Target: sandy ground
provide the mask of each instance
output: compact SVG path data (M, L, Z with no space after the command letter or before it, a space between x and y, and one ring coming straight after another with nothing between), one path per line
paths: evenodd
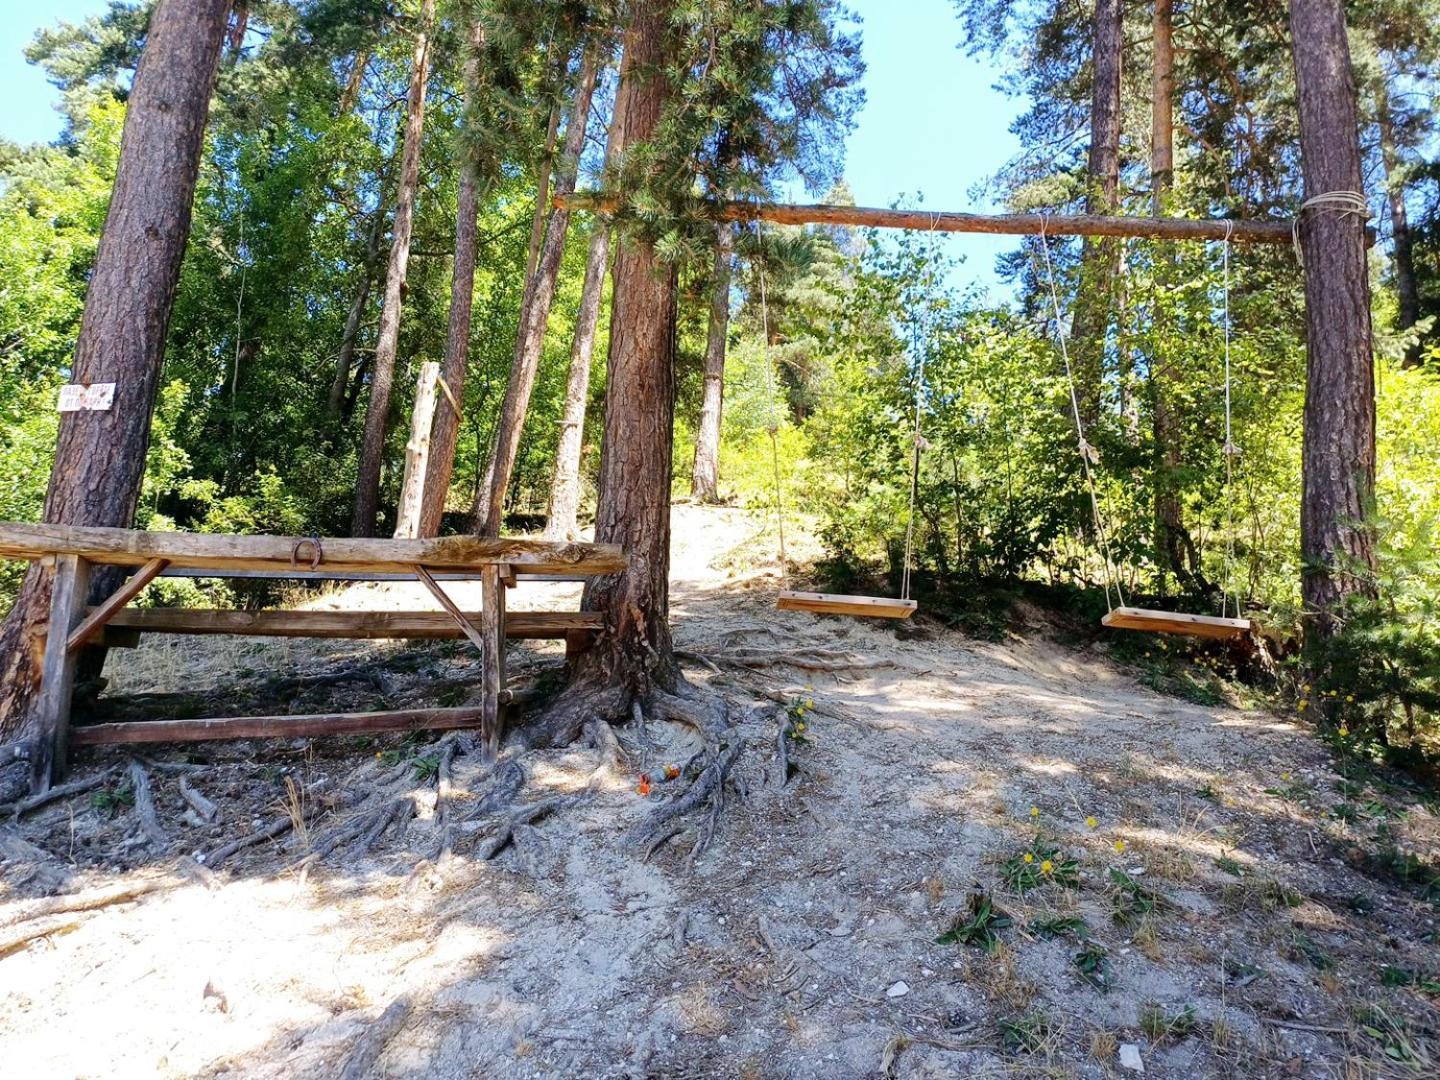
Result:
M436 740L231 745L157 755L147 767L165 839L148 839L125 795L125 756L82 756L74 775L120 767L107 785L0 828L0 1062L10 1076L332 1076L396 999L409 1009L371 1073L391 1077L917 1077L1131 1075L1122 1058L1156 1077L1435 1075L1436 902L1412 879L1437 857L1436 804L1374 776L1340 777L1328 752L1293 724L1264 712L1201 707L1146 690L1096 646L1073 651L1038 631L983 645L920 618L912 628L773 611L774 570L755 522L741 511L677 507L673 591L677 642L714 663L689 667L693 681L731 699L744 751L712 847L690 863L697 819L646 862L625 835L684 785L661 778L696 749L693 734L662 724L619 732L629 764L610 769L595 748L511 754L522 807L561 794L574 800L514 831L514 841L489 860L479 857L496 824L482 811L498 779L465 754L454 757L454 856L437 860ZM463 697L467 658L462 647L195 640L112 654L112 689L207 692L237 702L268 677L370 666L369 682L325 686L318 701L333 706ZM414 806L364 854L352 844L306 858L384 792ZM305 823L210 870L195 859L291 810ZM316 603L430 606L408 588L362 586ZM937 943L983 895L1008 918L955 943ZM731 662L754 652L843 658L833 673ZM788 779L776 759L779 700L805 721ZM218 804L217 821L185 820L176 765L188 762L187 784ZM511 607L572 607L573 586L523 586ZM65 913L65 896L139 887L134 900ZM554 647L518 650L520 672L554 664ZM318 691L304 688L277 705L311 709Z

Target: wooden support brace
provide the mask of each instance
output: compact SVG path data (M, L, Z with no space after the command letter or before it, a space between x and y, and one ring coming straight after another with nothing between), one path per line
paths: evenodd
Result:
M74 652L96 636L114 616L141 592L169 563L163 559L152 559L138 570L101 604L92 610L69 636L67 643L69 651Z
M33 706L32 717L36 735L31 759L30 784L32 794L42 794L64 773L67 762L71 702L78 655L69 648L69 637L85 617L91 573L90 563L73 554L60 554L55 557L49 621L42 670L41 688Z
M423 567L417 565L413 569L418 579L422 582L444 609L459 626L463 633L484 657L486 650L486 645L482 632L477 630L429 572Z
M480 628L482 640L481 707L485 714L482 723L482 760L494 761L498 755L501 733L500 697L505 688L505 637L503 631L505 620L506 591L502 583L501 568L493 564L482 568Z

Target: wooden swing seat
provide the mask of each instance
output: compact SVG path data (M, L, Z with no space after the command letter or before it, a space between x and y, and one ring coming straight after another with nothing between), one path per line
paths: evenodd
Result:
M1186 635L1218 640L1229 640L1241 637L1250 632L1252 624L1248 619L1207 616L1119 606L1101 619L1104 626L1112 628Z
M877 597L812 593L787 590L780 592L777 602L777 609L836 615L899 619L909 619L919 607L916 601Z

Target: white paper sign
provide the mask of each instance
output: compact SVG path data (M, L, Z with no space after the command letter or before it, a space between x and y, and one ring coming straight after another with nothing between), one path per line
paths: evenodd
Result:
M84 411L107 411L112 407L116 383L98 383L89 385L69 384L61 386L57 410L62 413Z

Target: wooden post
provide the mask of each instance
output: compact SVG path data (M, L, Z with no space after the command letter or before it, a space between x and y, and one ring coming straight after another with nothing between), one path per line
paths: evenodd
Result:
M415 396L410 439L407 445L405 466L397 516L396 539L410 539L418 536L435 408L437 383L439 379L439 365L433 361L420 364L420 373Z
M31 793L41 794L48 790L53 780L62 775L66 767L71 700L78 655L68 647L69 636L86 616L91 567L88 562L73 554L56 555L40 691L32 710L35 738L31 762Z
M483 760L493 762L498 754L501 716L501 695L505 688L505 589L503 578L509 567L489 563L481 569L481 594L480 631L484 645L482 652L481 692Z

